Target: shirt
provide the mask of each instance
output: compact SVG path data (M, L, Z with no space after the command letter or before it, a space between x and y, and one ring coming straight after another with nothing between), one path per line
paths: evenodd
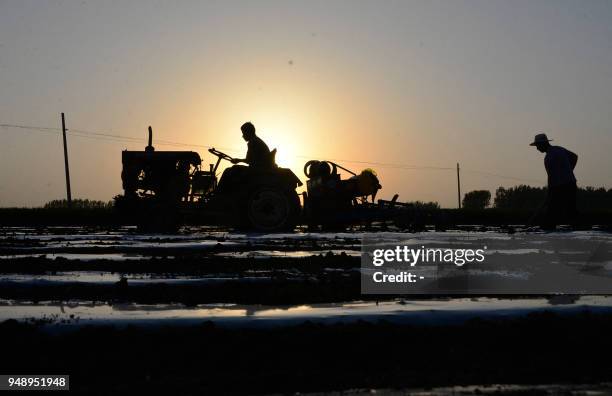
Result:
M271 164L271 156L270 151L266 143L257 136L255 136L248 141L248 149L246 157L246 162L252 167L269 167Z
M577 155L570 151L560 146L550 146L546 153L544 160L544 164L548 175L548 186L553 187L576 183L576 179L574 175L573 170L577 162Z

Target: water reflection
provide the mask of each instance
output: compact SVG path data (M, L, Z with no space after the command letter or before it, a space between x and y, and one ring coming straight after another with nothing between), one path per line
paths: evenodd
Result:
M288 321L328 321L385 320L405 322L413 320L422 321L466 320L473 317L505 317L525 314L541 310L563 312L591 310L612 312L612 298L605 296L553 296L549 298L515 299L473 298L459 298L420 300L396 300L380 302L370 301L358 301L343 303L285 306L244 305L236 304L205 304L189 307L179 304L161 304L149 305L130 303L117 304L74 302L45 302L37 303L7 300L0 300L0 320L12 319L23 320L40 320L52 323L79 323L92 321L131 322L156 320L161 324L167 320L222 320L240 319L244 325L254 321L266 321L282 323Z

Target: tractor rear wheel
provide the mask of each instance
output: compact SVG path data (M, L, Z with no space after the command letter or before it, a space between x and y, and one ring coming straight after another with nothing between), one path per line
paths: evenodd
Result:
M295 191L286 191L277 187L271 186L267 186L256 189L252 192L247 199L246 212L246 216L251 227L259 231L272 232L276 231L291 230L295 227L300 210L300 203L298 195Z

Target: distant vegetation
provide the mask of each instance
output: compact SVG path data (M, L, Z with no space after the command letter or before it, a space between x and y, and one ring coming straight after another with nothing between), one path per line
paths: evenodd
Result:
M438 202L429 202L415 201L411 201L413 202L408 202L408 204L412 204L415 208L425 210L433 210L440 209Z
M491 193L486 190L476 190L465 194L463 199L462 206L464 208L473 210L484 209L490 205L491 197Z
M104 201L84 199L73 199L72 202L72 208L77 209L107 209L112 208L114 204L113 201ZM44 206L45 209L53 209L68 208L68 203L66 199L60 200L54 200L47 202Z
M499 187L496 191L494 201L494 208L502 209L533 210L539 208L545 200L547 195L547 188L533 187L525 185L521 185L509 188Z
M114 209L113 202L108 202L84 199L76 199L72 201L72 208L68 208L67 200L54 200L46 203L43 207L27 208L0 208L0 226L47 226L78 225L85 226L89 225L102 226L111 226L124 224L125 220L119 217Z
M612 189L607 190L602 187L598 188L590 187L586 187L578 189L577 200L577 205L579 209L598 210L612 210Z
M547 187L535 187L524 185L517 186L508 188L500 187L496 190L494 200L493 207L498 209L521 210L534 210L540 207L546 199L547 195ZM605 210L606 211L612 210L612 189L589 187L582 187L578 189L577 198L577 204L578 210L597 211ZM483 190L477 190L465 194L463 201L463 207L466 209L483 209L489 206L491 196L489 191Z

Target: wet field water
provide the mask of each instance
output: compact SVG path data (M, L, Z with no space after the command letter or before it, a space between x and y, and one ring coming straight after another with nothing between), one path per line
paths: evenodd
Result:
M417 301L396 300L379 302L359 301L340 303L282 306L228 304L202 304L194 306L186 306L182 304L159 304L151 305L132 303L103 303L76 301L43 301L35 303L11 300L0 300L0 320L13 319L34 323L48 324L55 328L59 325L84 325L101 324L154 326L199 324L205 321L226 327L258 327L295 325L305 322L325 324L385 321L389 323L424 325L460 324L473 319L502 319L544 312L553 312L566 315L586 313L601 314L612 314L612 297L602 296L586 296L574 299L548 298L515 299L469 298L432 299Z
M455 320L478 316L515 315L540 310L577 311L612 309L612 300L604 296L563 297L455 298L389 298L378 301L361 296L358 289L359 261L363 232L309 233L304 230L283 234L249 234L204 227L189 227L176 234L139 234L134 227L105 228L85 227L0 227L0 319L43 319L63 323L98 321L179 321L209 320L242 325L307 320L339 321L383 318L402 322ZM496 228L474 233L462 231L409 233L385 232L375 234L380 238L401 240L408 244L448 245L476 237L494 246L496 242L517 241L512 249L489 249L489 254L505 255L517 259L539 257L546 253L545 238L612 240L611 234L594 231L552 234L509 234ZM261 289L269 290L283 287L284 295L262 296ZM612 272L612 262L599 261L597 271ZM525 277L519 268L496 276ZM329 291L326 285L335 283L337 290ZM572 255L591 253L573 250Z
M545 394L552 389L561 394L606 394L612 374L609 356L612 349L612 296L594 295L367 296L360 291L362 231L311 234L305 230L284 234L249 234L204 227L189 227L174 235L140 234L132 227L108 228L86 227L0 227L0 339L10 340L0 361L0 372L71 373L71 390L85 394L194 394L286 394L295 392L321 394L347 389L348 394ZM519 263L506 271L481 271L477 276L510 279L528 277L531 264L562 265L580 276L610 277L612 262L608 247L612 234L596 231L547 233L506 231L479 227L477 231L455 230L444 232L401 233L390 230L376 234L378 238L413 245L443 246L486 242L490 253Z

